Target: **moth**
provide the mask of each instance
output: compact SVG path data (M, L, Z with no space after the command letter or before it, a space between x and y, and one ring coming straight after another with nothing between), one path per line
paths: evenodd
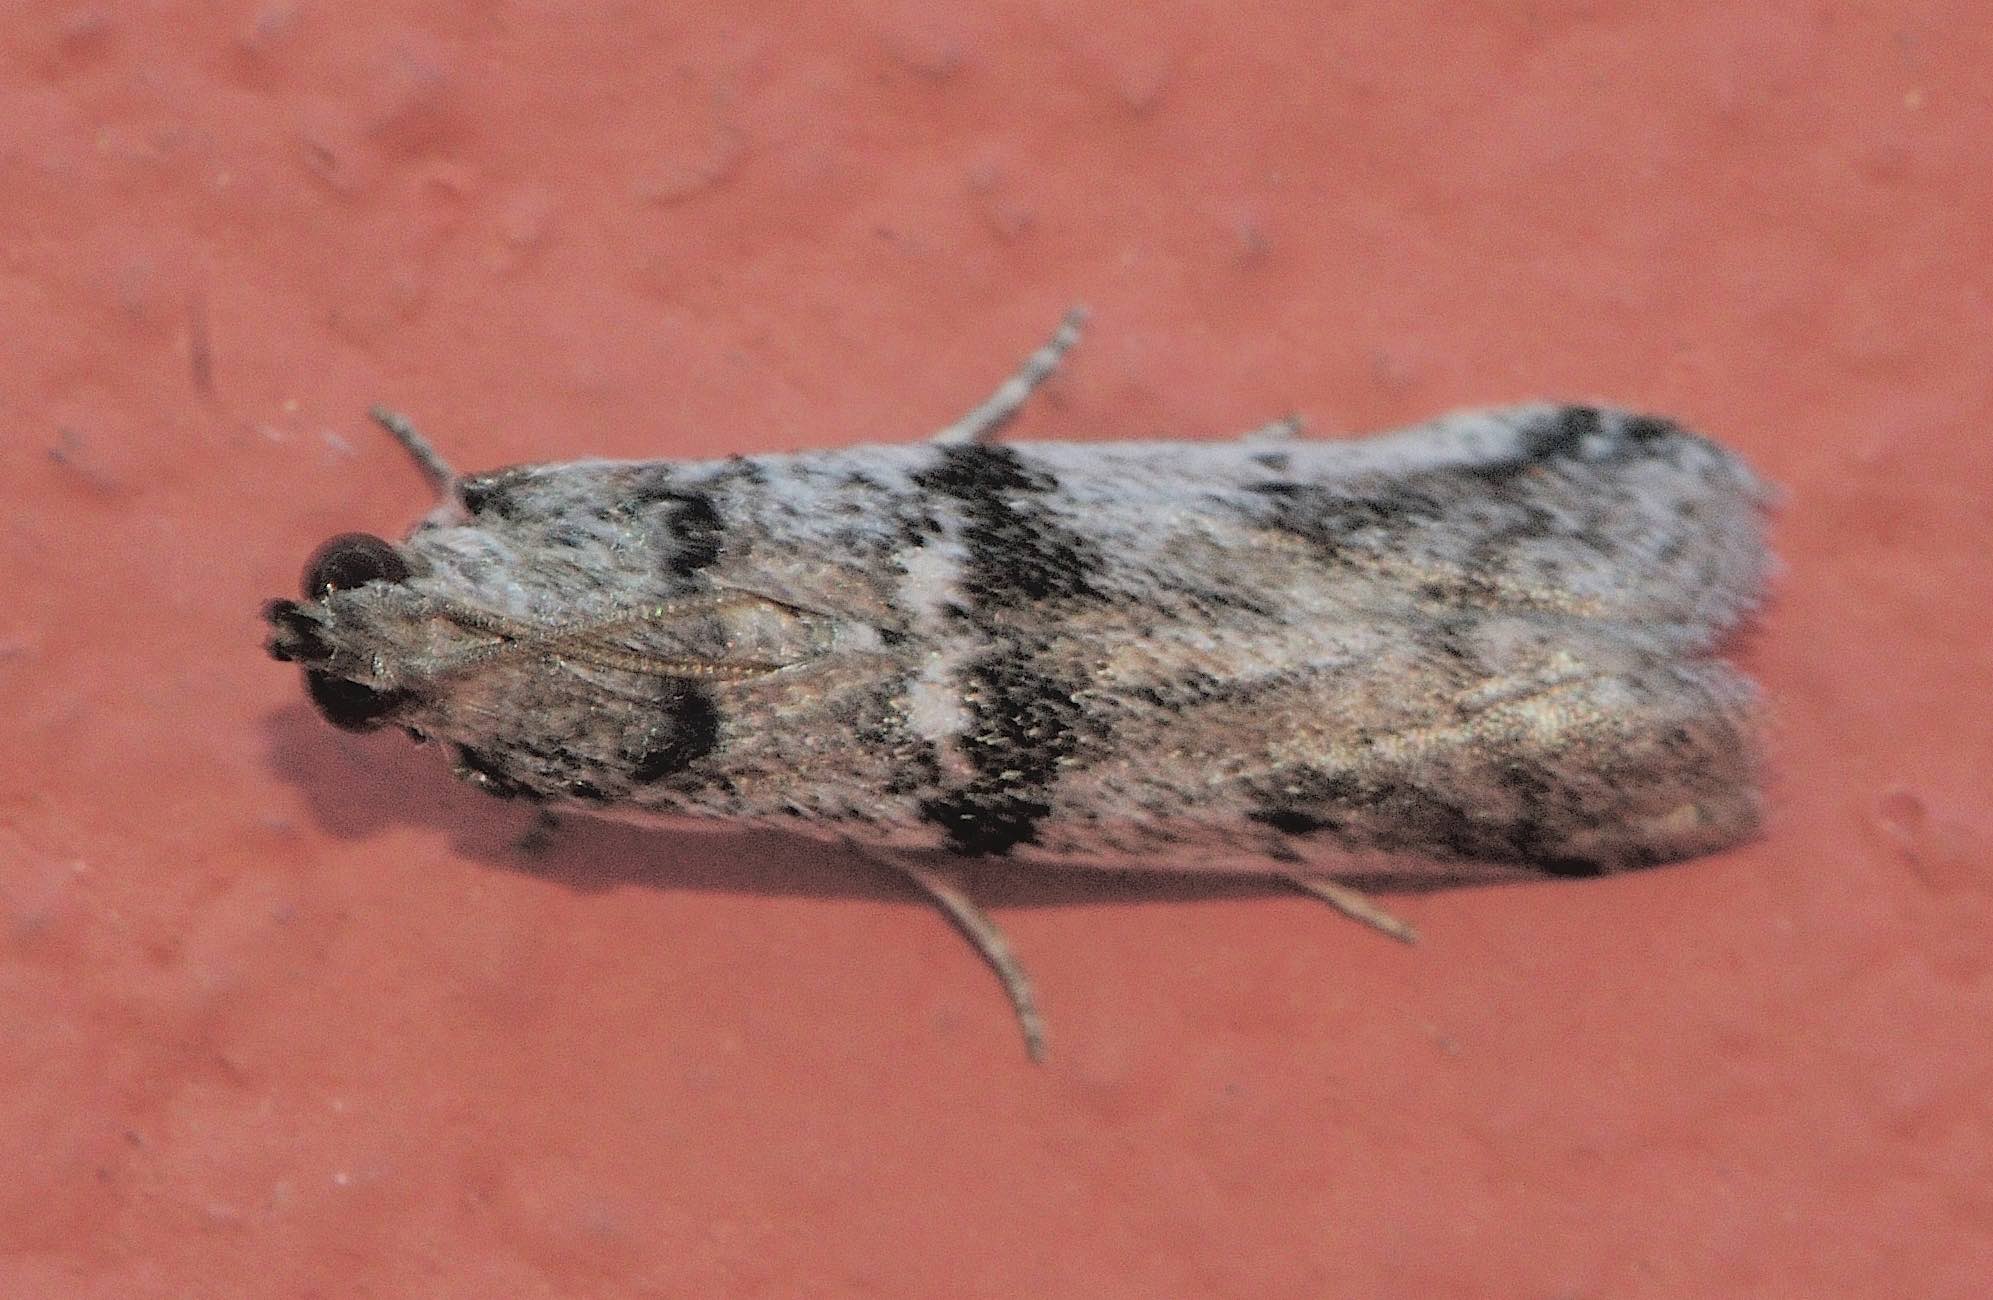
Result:
M333 537L306 565L301 599L269 602L270 654L301 666L309 699L335 727L396 727L449 748L458 775L492 793L663 828L716 820L844 843L905 873L959 925L1002 979L1035 1060L1046 1040L1032 986L1002 933L971 896L961 864L976 859L1080 869L1244 874L1285 880L1398 939L1414 935L1361 891L1372 887L1598 875L1694 857L1747 839L1760 824L1754 688L1718 652L1761 599L1770 562L1762 528L1770 491L1735 455L1665 419L1590 406L1547 403L1473 412L1357 441L1303 438L1290 420L1227 441L1003 442L998 436L1079 337L1078 312L986 401L925 442L707 460L573 461L458 475L404 418L375 412L437 487L440 503L397 544L364 533Z

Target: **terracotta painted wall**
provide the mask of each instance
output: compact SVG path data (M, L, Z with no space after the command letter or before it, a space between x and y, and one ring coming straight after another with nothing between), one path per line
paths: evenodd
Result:
M158 3L11 4L0 22L0 1289L20 1297L668 1296L1969 1297L1993 1279L1993 806L1993 330L1993 19L1978 0L1729 3L976 4ZM362 413L393 402L473 467L577 455L680 456L917 438L981 395L1074 299L1094 307L1093 334L1027 429L1038 437L1221 436L1294 409L1329 436L1528 395L1595 396L1673 413L1736 444L1786 488L1779 601L1744 650L1776 705L1776 812L1764 841L1715 860L1613 880L1401 899L1427 942L1405 951L1286 894L1020 887L996 895L1053 1016L1053 1059L1030 1068L987 972L923 904L847 856L762 839L672 839L577 825L536 856L517 847L527 814L453 783L436 754L326 729L263 651L255 610L332 531L397 531L426 504L423 486Z

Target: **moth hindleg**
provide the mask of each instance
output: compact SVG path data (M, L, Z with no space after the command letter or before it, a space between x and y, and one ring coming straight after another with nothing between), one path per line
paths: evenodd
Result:
M1407 944L1417 944L1417 932L1408 924L1387 911L1360 891L1324 877L1288 873L1284 878L1302 891L1327 903L1345 916Z
M1084 308L1076 306L1069 310L1048 342L1031 355L1014 374L1004 381L989 398L952 424L932 436L931 442L943 445L961 445L991 441L1012 421L1035 390L1056 371L1066 353L1078 342L1087 314Z
M1024 1038L1027 1054L1033 1062L1043 1062L1046 1049L1046 1031L1030 980L1001 929L969 895L958 870L919 863L898 855L853 846L868 858L901 872L943 910L995 972L1011 1002Z

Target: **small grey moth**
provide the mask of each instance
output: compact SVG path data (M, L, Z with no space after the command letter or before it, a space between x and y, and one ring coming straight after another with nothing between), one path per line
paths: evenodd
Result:
M1397 938L1412 932L1358 890L1375 886L1602 874L1684 859L1739 843L1760 821L1753 688L1717 651L1760 601L1771 562L1762 532L1769 491L1733 454L1665 419L1584 405L1541 404L1452 415L1405 431L1346 441L1304 439L1290 420L1229 441L1006 443L996 437L1079 337L1078 312L987 401L926 442L697 461L571 461L459 476L403 418L376 412L438 486L442 502L399 543L352 533L328 541L307 565L301 598L267 605L273 656L300 664L311 701L337 727L398 726L449 746L459 775L495 794L665 827L710 819L849 843L905 872L947 910L1001 975L1036 1059L1045 1036L1030 984L999 930L975 903L956 864L975 859L1097 869L1248 874L1285 879Z

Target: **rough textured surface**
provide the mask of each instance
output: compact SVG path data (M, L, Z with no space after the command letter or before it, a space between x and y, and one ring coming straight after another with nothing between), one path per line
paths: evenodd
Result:
M1991 525L1989 34L1978 4L1865 6L1403 5L1142 6L1117 17L1028 4L657 7L579 17L552 5L24 5L0 35L0 494L0 749L14 778L0 802L0 1292L10 1295L771 1295L1972 1296L1993 1273L1993 907ZM411 410L466 464L600 454L690 456L918 437L982 394L1073 298L1095 308L1092 338L1018 436L1222 434L1298 409L1322 432L1397 426L1461 404L1564 395L1669 412L1734 444L1786 489L1781 596L1744 658L1771 693L1777 785L1766 839L1716 860L1606 881L1452 892L1399 901L1428 942L1404 951L1286 895L1021 884L994 893L1058 1028L1050 1066L1027 1067L983 971L917 899L832 852L575 826L537 856L516 847L528 817L462 786L399 738L332 733L262 653L255 609L332 532L397 530L427 494L361 413L375 399Z

